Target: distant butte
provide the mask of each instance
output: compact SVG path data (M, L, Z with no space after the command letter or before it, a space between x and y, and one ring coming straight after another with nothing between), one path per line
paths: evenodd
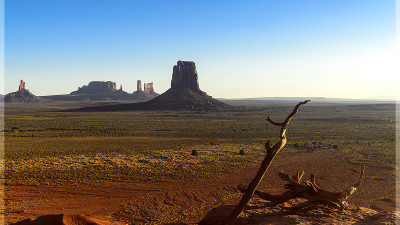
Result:
M4 101L7 102L16 102L31 103L35 102L50 101L47 99L36 96L30 92L30 91L25 88L25 83L22 79L20 82L20 84L18 89L18 91L10 93L4 96Z
M86 85L78 88L78 90L74 91L69 94L65 95L61 95L45 96L55 101L82 101L86 102L91 101L125 101L144 102L154 98L159 95L154 91L153 87L153 83L145 84L144 91L141 91L141 85L140 87L140 92L136 91L130 94L123 90L121 85L118 90L116 83L111 81L93 81ZM137 85L141 84L139 80Z
M137 83L137 91L133 92L133 98L142 102L148 101L160 95L154 91L153 85L153 82L149 83L144 83L143 88L144 86L144 90L142 90L142 87L141 80L138 80Z
M176 65L173 67L173 71L171 83L171 88L157 97L147 102L124 104L107 105L81 108L80 110L87 111L113 111L136 110L179 110L202 109L229 109L233 107L209 96L205 92L201 91L199 86L197 69L195 63L190 61L178 61Z

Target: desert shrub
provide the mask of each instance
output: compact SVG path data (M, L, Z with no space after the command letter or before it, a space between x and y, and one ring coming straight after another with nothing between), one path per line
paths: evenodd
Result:
M333 145L331 146L335 149L338 149L338 145Z
M197 150L192 150L191 155L194 156L198 156L198 154L199 154Z
M295 147L300 147L300 144L299 143L295 143L294 146Z
M239 151L240 156L241 155L245 155L245 151L243 149Z

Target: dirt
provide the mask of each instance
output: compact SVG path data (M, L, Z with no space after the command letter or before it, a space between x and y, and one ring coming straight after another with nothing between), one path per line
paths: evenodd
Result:
M181 222L192 224L198 222L213 208L217 206L237 203L239 195L234 189L240 184L248 184L258 170L259 162L252 167L215 177L195 180L173 180L166 182L137 182L133 181L100 183L89 186L16 186L4 185L6 209L4 213L6 224L50 214L77 214L108 221L112 224L136 224L147 223L143 218L135 217L137 221L126 221L130 216L123 210L127 208L139 210L156 204L170 210L171 216L176 218L174 222ZM317 182L321 188L336 191L342 190L353 184L358 178L360 166L366 164L364 181L360 188L348 199L349 203L358 207L363 207L367 210L374 210L378 212L392 212L396 211L395 200L395 169L393 165L387 164L372 160L365 161L355 160L349 155L333 151L321 151L310 153L284 154L279 155L272 164L259 187L260 190L267 191L273 194L278 194L284 192L283 183L278 177L278 173L281 169L290 174L299 170L305 170L304 181L312 173L316 174ZM346 216L359 221L356 211L348 209ZM320 212L328 218L324 223L329 223L329 218L335 218L335 215L326 210ZM288 218L283 212L274 215L275 220L280 217L283 221ZM290 218L297 217L296 224L301 224L301 214L291 214ZM264 211L265 216L269 210L267 206ZM253 204L260 200L254 199ZM196 212L191 214L187 211ZM303 212L303 216L308 214ZM154 212L150 210L146 212Z

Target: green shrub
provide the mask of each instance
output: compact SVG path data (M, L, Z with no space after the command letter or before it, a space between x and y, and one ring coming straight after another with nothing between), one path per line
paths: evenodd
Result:
M191 155L194 156L198 156L198 154L199 154L197 150L192 150Z

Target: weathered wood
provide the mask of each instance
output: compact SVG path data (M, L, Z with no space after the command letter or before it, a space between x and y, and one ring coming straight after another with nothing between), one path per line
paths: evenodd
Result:
M274 125L281 127L280 137L280 141L279 141L272 147L270 147L270 140L265 145L266 151L267 149L267 154L265 158L262 162L260 167L256 175L248 186L248 187L239 203L230 215L225 221L225 225L233 225L236 219L243 210L253 195L256 189L263 177L265 173L268 169L272 161L279 152L284 146L286 143L286 132L287 126L294 115L297 113L300 106L310 101L311 100L306 100L306 101L298 103L295 107L293 111L288 115L284 122L280 123L274 122L268 115L267 121Z
M279 173L279 177L286 182L285 188L289 190L280 195L273 195L257 190L255 190L254 194L265 200L271 201L276 204L281 204L291 199L298 198L303 198L307 199L307 201L292 207L292 209L300 209L311 205L315 203L320 203L332 206L341 210L343 210L345 204L348 204L344 201L361 185L364 173L365 166L362 164L359 178L357 182L353 185L340 192L332 192L321 189L315 182L315 177L312 173L310 176L310 181L307 181L303 184L300 183L301 176L297 173L291 177L282 171ZM246 192L248 188L238 187L241 192Z

